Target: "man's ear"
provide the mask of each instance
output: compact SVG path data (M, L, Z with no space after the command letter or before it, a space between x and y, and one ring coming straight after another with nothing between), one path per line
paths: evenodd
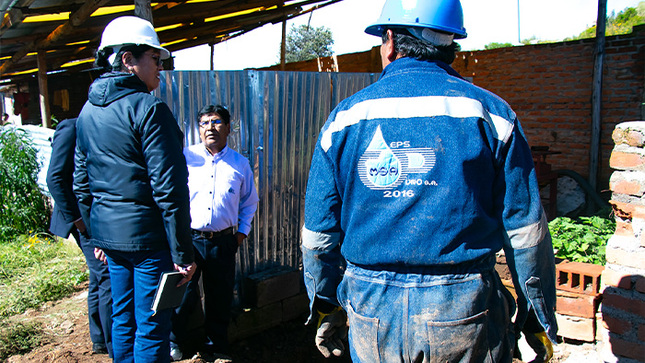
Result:
M383 42L384 52L384 56L388 58L389 64L398 58L398 54L395 49L393 41L393 33L391 29L387 29L387 40L384 44Z

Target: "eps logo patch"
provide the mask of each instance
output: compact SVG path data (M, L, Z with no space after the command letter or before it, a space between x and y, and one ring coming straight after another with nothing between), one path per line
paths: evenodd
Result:
M382 190L393 189L405 182L409 174L426 173L434 167L436 160L434 149L430 148L415 148L405 147L410 142L392 142L391 145L396 145L405 146L402 148L391 148L386 142L383 136L380 126L378 126L367 149L359 159L358 168L359 176L364 185L373 190Z

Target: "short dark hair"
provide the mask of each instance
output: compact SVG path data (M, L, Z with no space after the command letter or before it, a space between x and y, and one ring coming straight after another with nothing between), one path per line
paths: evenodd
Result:
M197 117L197 122L201 121L201 117L205 115L214 113L218 114L224 123L228 125L230 122L230 114L226 106L220 105L214 105L210 104L205 106L198 112Z
M460 45L453 41L450 45L444 46L435 45L429 42L421 40L413 36L405 28L389 28L393 33L393 42L395 51L403 57L409 57L421 60L438 60L450 64L454 61L456 54L460 49ZM382 35L383 44L389 40L387 28Z
M147 45L125 44L118 50L114 63L110 63L108 57L114 53L112 47L107 47L99 51L97 51L95 59L95 65L103 70L103 72L115 72L122 71L124 65L121 60L123 53L130 51L135 59L139 60L147 50L153 48Z

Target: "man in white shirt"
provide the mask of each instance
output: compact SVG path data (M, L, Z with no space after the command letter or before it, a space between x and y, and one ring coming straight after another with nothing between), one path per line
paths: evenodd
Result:
M173 328L171 336L171 359L178 360L183 359L186 352L195 350L227 360L228 346L227 335L235 278L235 255L238 248L250 232L252 219L257 208L258 198L253 179L253 173L248 160L237 152L227 147L227 138L230 132L230 112L222 105L207 105L198 113L199 131L202 143L190 146L184 149L189 173L188 183L190 195L191 224L197 270L189 283L181 306L177 308L173 317ZM205 305L204 314L204 329L206 336L205 342L196 342L194 335L189 334L188 327L190 317L200 300L198 281L202 275Z

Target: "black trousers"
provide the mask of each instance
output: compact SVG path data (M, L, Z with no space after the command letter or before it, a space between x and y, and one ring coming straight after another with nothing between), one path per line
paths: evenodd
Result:
M93 344L106 347L111 357L112 355L112 316L112 303L111 286L108 267L107 265L95 258L93 245L89 242L85 236L81 234L74 228L72 234L78 243L84 255L89 272L88 300L87 298L90 337Z
M205 351L209 353L228 353L228 327L231 317L231 309L235 279L235 258L238 248L237 241L233 233L229 233L209 239L193 233L193 242L197 267L196 271L188 285L181 305L175 309L172 320L171 344L179 346L183 350L190 350ZM191 316L195 316L195 309L199 309L200 296L199 283L200 276L203 280L204 296L204 320L202 325L205 336L202 343L195 346L195 334L190 328Z

